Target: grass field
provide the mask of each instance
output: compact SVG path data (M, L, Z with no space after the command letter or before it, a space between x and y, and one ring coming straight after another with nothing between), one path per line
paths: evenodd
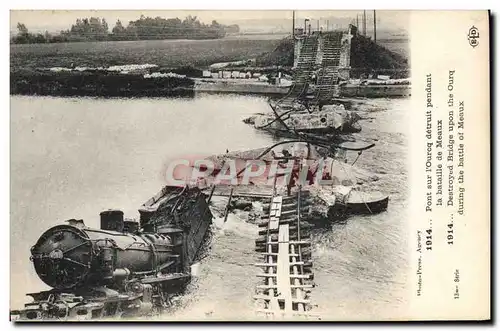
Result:
M244 38L229 38L213 40L162 40L140 41L91 42L51 44L10 45L10 69L17 68L31 69L43 67L53 67L57 66L68 67L73 63L77 66L104 67L112 65L149 63L167 67L173 67L190 65L199 67L203 67L216 62L231 61L252 58L265 52L272 51L280 40L276 38L264 38L257 36L252 38L248 36Z
M250 35L246 36L230 36L224 39L208 40L161 40L139 41L89 42L50 44L26 44L10 45L10 63L11 69L31 69L43 67L53 67L58 66L67 67L73 64L77 66L103 67L124 64L140 64L147 63L156 64L163 67L174 67L191 65L202 68L210 64L217 62L231 61L252 58L267 52L273 51L283 36L279 35ZM409 58L409 44L405 42L398 43L393 41L385 42L382 38L378 43L388 49Z

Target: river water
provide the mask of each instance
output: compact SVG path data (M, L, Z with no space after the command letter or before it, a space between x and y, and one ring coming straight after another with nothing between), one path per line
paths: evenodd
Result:
M29 260L29 249L47 228L72 218L83 219L88 226L99 226L99 211L111 208L121 208L127 217L138 217L137 208L164 185L162 171L169 159L186 154L213 154L267 146L273 142L273 138L243 123L242 119L254 113L269 111L266 99L254 96L200 95L192 99L109 99L11 96L11 308L19 308L28 300L25 293L48 289L38 278ZM400 99L361 100L355 107L361 109L363 131L355 135L356 139L377 140L377 146L363 154L356 164L377 174L381 179L371 186L391 196L388 211L377 215L352 217L342 224L332 224L313 233L313 269L317 286L311 294L314 310L326 319L340 320L351 319L385 319L406 314L407 305L406 278L407 262L406 237L407 176L406 157L407 149L406 118L410 100ZM164 319L238 319L253 318L253 296L259 270L252 265L260 258L254 251L254 240L257 236L257 227L231 215L227 223L218 227L208 257L200 263L195 280L186 296L181 299L183 307Z

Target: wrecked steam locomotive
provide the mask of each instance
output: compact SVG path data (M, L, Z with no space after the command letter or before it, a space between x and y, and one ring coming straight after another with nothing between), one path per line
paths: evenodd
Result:
M24 309L10 312L13 318L19 320L72 319L86 319L127 316L156 313L169 306L170 295L181 293L191 278L190 267L195 262L209 235L212 215L208 207L209 198L197 188L167 187L140 207L140 222L124 219L122 211L110 210L101 213L101 229L88 228L82 220L69 220L67 224L58 225L48 229L31 249L31 260L40 279L52 288L52 290L28 294L35 300L25 305Z

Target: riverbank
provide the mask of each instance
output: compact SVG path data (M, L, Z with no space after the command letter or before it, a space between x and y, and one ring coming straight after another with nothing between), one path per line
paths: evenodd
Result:
M195 92L220 93L231 93L252 94L274 96L284 96L290 91L290 84L275 85L267 82L263 82L256 79L195 79L194 88ZM396 97L407 97L411 95L411 85L409 79L403 84L396 81L391 82L372 80L367 83L362 83L358 80L353 80L346 84L341 85L339 89L339 97L385 98Z
M122 73L121 71L99 70L71 71L63 70L59 71L43 70L13 70L10 75L10 94L50 96L89 96L112 97L168 97L193 96L194 81L187 77L171 73L159 73L155 75L146 73Z
M411 85L367 85L351 84L347 84L340 87L340 97L351 97L374 98L406 97L411 96Z
M209 93L220 93L253 94L278 97L286 95L293 83L288 80L281 84L274 84L254 78L240 79L197 78L188 76L198 76L202 72L193 68L163 69L153 65L141 65L145 68L138 69L130 66L90 69L80 69L58 68L31 70L13 70L10 74L10 94L17 95L77 96L124 97L191 97L200 92ZM366 83L355 80L340 86L340 97L365 97L369 98L386 97L406 97L411 95L411 86L409 80L402 84L397 82L373 81ZM181 75L171 71L186 72L190 75ZM127 71L127 67L132 69Z
M254 94L259 94L273 96L285 95L290 90L290 85L274 85L267 82L263 82L256 79L195 79L194 90L195 92L218 93Z

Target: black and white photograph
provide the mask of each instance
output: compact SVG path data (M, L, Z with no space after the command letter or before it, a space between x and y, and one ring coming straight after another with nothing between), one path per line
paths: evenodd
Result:
M449 43L440 42L435 25L448 15L452 24L455 12L428 13L403 10L289 10L10 10L10 320L15 322L70 321L207 321L390 321L440 319L489 319L489 302L468 298L470 279L468 272L473 256L441 258L466 244L461 228L474 211L475 186L469 188L474 163L485 156L473 157L474 139L483 139L472 117L481 115L481 102L474 110L461 84L471 84L464 74L481 73L488 60L488 12L470 12L472 23L449 31ZM462 69L454 56L477 56L477 70ZM425 50L416 46L432 28L437 32L427 36L436 47ZM422 61L431 50L450 60ZM430 311L433 302L450 302L446 309ZM455 40L468 52L452 52ZM490 237L481 227L477 241ZM485 294L482 287L475 289L477 296ZM487 132L490 122L479 122ZM489 100L489 96L475 96L476 100ZM488 287L488 274L481 282ZM454 313L453 303L461 304Z

